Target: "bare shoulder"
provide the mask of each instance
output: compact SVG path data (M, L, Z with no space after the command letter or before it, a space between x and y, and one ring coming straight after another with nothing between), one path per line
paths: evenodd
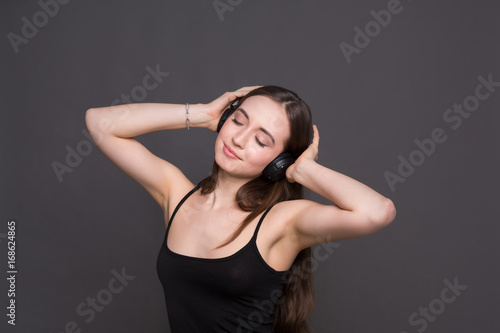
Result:
M290 238L294 238L298 236L294 227L294 222L299 214L313 205L318 205L314 202L306 199L297 199L295 200L289 200L280 202L274 205L272 209L271 209L266 217L266 219L273 221L268 225L272 225L275 233L279 238L287 237Z
M299 213L308 208L319 204L313 201L305 199L297 199L295 200L289 200L280 202L275 205L269 214L273 213L273 218L279 219L284 221L288 221L293 220Z
M276 219L282 219L284 223L282 227L287 240L294 246L300 249L328 242L359 237L364 237L379 231L387 226L390 221L381 223L371 218L365 213L361 211L353 211L344 209L334 204L326 205L304 199L299 200L287 201L276 205Z
M267 263L276 270L285 270L290 268L300 250L304 248L302 243L300 234L296 230L294 223L296 216L309 205L314 202L306 200L300 199L280 202L275 204L265 217L262 226L261 238L257 240L260 252Z
M163 191L161 201L161 206L165 216L171 217L173 211L177 205L187 193L193 189L196 185L191 182L184 174L181 170L175 167L169 166L168 171L171 174L170 181Z

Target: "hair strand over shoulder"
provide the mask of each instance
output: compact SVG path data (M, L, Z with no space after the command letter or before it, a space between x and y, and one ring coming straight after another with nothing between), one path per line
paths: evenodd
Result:
M306 248L298 254L287 275L282 297L278 301L276 305L274 328L276 333L311 333L307 320L312 311L314 302L314 295L312 281L311 256L311 248ZM231 243L242 231L245 227L272 205L282 201L299 199L303 198L303 186L297 183L291 183L284 179L276 182L272 182L262 177L258 177L243 185L238 191L235 199L241 210L250 212L234 232L219 248ZM283 106L286 111L290 124L291 135L286 145L285 150L291 153L296 159L309 145L312 128L312 122L310 110L307 104L292 91L276 86L263 86L252 91L240 99L239 105L247 98L259 95L267 96ZM214 162L211 174L199 183L202 195L210 193L216 188L219 171L219 166Z

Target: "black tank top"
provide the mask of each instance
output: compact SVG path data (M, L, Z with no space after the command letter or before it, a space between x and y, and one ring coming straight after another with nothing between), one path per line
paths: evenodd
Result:
M248 332L273 333L275 306L282 292L288 271L276 271L266 263L258 250L256 243L257 234L262 222L272 206L267 209L260 219L251 240L242 248L232 255L222 258L209 259L186 256L171 251L167 245L167 236L174 217L179 208L191 194L195 192L199 186L193 189L179 202L172 215L168 224L164 240L157 259L157 273L164 290L171 333L218 332L244 333Z

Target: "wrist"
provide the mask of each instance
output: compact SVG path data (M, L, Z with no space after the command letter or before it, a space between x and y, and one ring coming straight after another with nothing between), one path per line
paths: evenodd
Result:
M205 109L205 105L201 103L195 104L185 104L185 118L186 120L185 127L188 128L188 123L191 128L195 127L198 128L209 128L210 120L206 113Z
M314 160L310 159L300 159L302 160L297 160L295 165L292 171L292 176L295 181L303 185L307 180L312 172L313 174L314 172L314 168L318 165Z

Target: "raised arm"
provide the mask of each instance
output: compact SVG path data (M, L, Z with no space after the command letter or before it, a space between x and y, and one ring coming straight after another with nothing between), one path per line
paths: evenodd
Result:
M154 199L162 208L169 196L172 185L188 186L191 184L181 171L168 162L154 155L133 137L154 131L181 128L185 126L185 105L175 104L145 103L130 104L87 109L85 120L89 132L100 151L114 164L122 171L140 184ZM197 117L199 105L191 105L190 113L193 125L197 122Z
M169 198L174 193L184 193L194 186L177 167L153 154L133 137L154 131L186 128L186 104L146 103L134 103L132 104L87 109L85 117L87 128L97 146L106 157L122 171L143 186L146 190L163 209L168 209ZM254 87L245 87L233 92L227 92L209 104L195 104L189 105L189 113L190 127L206 128L215 131L221 113L231 101L248 93Z
M394 220L396 212L393 202L362 183L345 175L325 167L316 162L318 151L319 136L316 126L314 126L314 139L311 145L287 171L288 181L297 182L331 201L334 205L324 205L307 200L300 200L286 207L290 215L293 237L298 247L303 248L321 243L350 238L366 236L382 229Z

